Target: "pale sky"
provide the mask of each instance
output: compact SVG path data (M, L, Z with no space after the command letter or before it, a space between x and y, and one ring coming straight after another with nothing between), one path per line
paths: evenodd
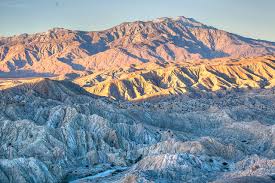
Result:
M168 17L185 16L215 27L221 29L234 33L253 38L267 40L275 42L275 0L0 0L0 36L8 36L16 34L27 33L43 32L54 27L61 27L76 30L85 30L89 31L106 29L126 21L145 20L151 20L160 17Z

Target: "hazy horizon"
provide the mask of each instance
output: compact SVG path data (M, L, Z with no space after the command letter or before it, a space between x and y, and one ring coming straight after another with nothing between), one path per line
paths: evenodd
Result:
M173 0L168 2L163 0L153 0L149 2L142 0L129 2L125 0L120 0L119 2L103 0L99 2L84 0L77 1L69 0L48 0L47 2L40 0L0 0L0 16L2 20L2 25L0 31L0 36L11 36L26 33L30 34L38 32L44 32L50 29L57 27L75 30L91 31L104 30L112 27L124 22L130 22L138 20L146 21L155 19L161 17L171 17L184 16L189 18L193 18L200 22L226 31L253 38L270 41L275 41L275 35L273 31L275 28L275 24L269 23L275 19L275 13L273 13L272 8L275 7L275 2L271 0L267 0L259 2L254 1L252 4L250 0L215 0L209 1L203 0L187 1Z

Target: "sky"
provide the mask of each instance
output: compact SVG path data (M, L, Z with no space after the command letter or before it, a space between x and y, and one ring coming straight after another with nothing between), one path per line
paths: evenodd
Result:
M8 36L25 33L44 32L55 27L60 27L69 29L90 31L103 30L124 22L139 20L151 20L160 17L170 17L183 16L196 19L198 21L211 26L244 36L259 39L267 40L275 42L275 0L0 0L0 36Z

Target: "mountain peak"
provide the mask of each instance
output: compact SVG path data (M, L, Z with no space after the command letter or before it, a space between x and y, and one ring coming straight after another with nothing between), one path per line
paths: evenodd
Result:
M47 31L48 33L53 32L55 33L60 32L67 32L71 31L71 30L60 27L55 27L53 28L52 28Z
M176 17L163 17L157 18L154 20L152 21L154 22L158 22L173 21L186 21L189 19L184 16L178 16Z
M196 20L192 18L188 18L184 16L178 16L176 17L164 17L158 18L154 20L152 20L152 22L157 23L179 23L183 25L183 26L192 27L202 27L207 28L205 27L212 28L214 27L211 27L199 22Z
M173 21L171 22L182 21L189 21L187 20L189 19L184 16L180 16L176 17L162 17L154 19L153 22L157 23L164 22L170 22Z

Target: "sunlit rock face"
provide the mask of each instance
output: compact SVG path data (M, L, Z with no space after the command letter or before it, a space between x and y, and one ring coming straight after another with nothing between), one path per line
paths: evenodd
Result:
M206 92L187 93L181 96L170 96L138 102L117 101L92 95L77 85L67 81L58 81L47 79L37 79L3 84L1 92L0 129L0 182L129 182L239 182L250 180L256 182L274 182L275 133L274 129L275 109L274 89L253 89L218 91L214 93Z
M80 85L89 92L100 96L104 96L115 99L132 100L144 100L150 98L160 97L166 95L179 95L195 91L214 91L229 90L241 88L271 88L275 86L275 56L265 56L263 57L257 57L233 59L220 59L193 61L186 63L172 63L161 66L149 63L147 64L121 68L117 69L111 69L104 71L91 74L75 79L74 82Z
M86 74L93 70L104 70L111 67L115 68L125 66L130 66L131 64L154 63L160 64L174 61L178 63L184 62L191 59L207 59L229 57L250 57L268 55L274 55L275 51L275 43L247 38L208 26L189 18L181 17L175 18L161 18L156 20L144 22L140 21L124 23L104 31L93 32L75 31L59 28L52 29L46 32L29 35L25 34L11 37L0 37L0 67L0 77L29 77L34 76L47 77L61 75L72 78Z

